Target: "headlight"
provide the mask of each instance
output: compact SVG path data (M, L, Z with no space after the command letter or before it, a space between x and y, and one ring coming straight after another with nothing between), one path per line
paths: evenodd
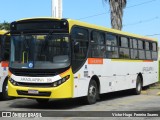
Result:
M17 82L11 78L9 78L9 80L12 84L16 86L17 84Z
M56 87L67 81L70 77L70 75L68 75L63 78L57 81L53 82L53 87Z

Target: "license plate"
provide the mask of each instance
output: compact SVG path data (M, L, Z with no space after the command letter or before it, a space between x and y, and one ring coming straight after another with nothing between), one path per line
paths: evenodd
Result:
M39 91L37 90L28 90L28 93L31 94L39 94Z

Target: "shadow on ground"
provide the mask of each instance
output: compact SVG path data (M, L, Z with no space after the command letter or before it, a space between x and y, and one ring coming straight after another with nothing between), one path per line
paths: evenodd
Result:
M13 100L16 102L14 102L9 106L12 108L22 108L35 110L39 109L37 110L67 110L65 109L70 110L86 105L84 102L84 98L73 98L75 99L71 99L55 100L51 100L46 104L39 104L35 101L37 100L27 99L17 99ZM100 96L102 98L97 102L101 102L114 99L120 98L128 96L131 96L132 95L130 91L122 91L120 92L116 92L104 94Z

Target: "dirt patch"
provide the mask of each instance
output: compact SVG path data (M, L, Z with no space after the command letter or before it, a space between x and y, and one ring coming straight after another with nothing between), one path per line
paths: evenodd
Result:
M159 82L155 84L154 84L149 87L147 88L149 89L142 90L141 94L150 95L157 95L155 96L160 95L160 83Z

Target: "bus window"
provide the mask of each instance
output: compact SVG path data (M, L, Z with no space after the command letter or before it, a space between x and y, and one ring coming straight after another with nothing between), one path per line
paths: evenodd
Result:
M132 39L128 40L130 41L129 44L130 48L134 48L133 47Z
M137 41L136 39L133 39L133 48L136 49L137 49L138 46Z
M107 34L106 37L106 45L113 46L117 46L117 36L109 34Z
M121 37L120 40L120 51L119 55L120 53L120 58L125 58L123 59L127 58L130 58L129 51L129 43L128 38L124 37Z
M134 59L138 59L138 51L135 49L131 49L131 58Z
M152 43L152 45L153 51L157 51L157 47L156 43Z
M138 49L139 59L145 59L145 52L144 48L145 48L142 40L138 40L138 47L139 51Z
M139 50L139 59L145 59L145 54L144 50Z
M91 54L92 52L92 57L103 57L101 58L105 57L105 44L104 46L105 41L104 34L99 32L94 32L96 31L92 32L92 34L91 38L93 39L91 41L92 45L91 43L92 47L90 48L92 48L91 52L92 50Z
M152 43L152 58L153 60L157 60L158 55L157 50L157 44L156 43Z
M131 59L138 59L138 55L137 46L137 40L136 39L132 39L131 37L130 42L130 49L131 47L130 51L131 55Z
M145 42L145 50L149 50L149 42Z
M145 46L146 54L146 59L151 59L151 52L149 46L149 42L145 42Z
M143 42L140 40L138 40L138 49L143 49Z
M151 59L151 52L150 51L146 51L146 59Z
M118 53L117 40L117 36L110 34L106 34L106 46L107 44L106 49L106 57L109 58L118 58L119 57Z
M157 52L152 52L152 58L153 60L157 60L157 55L158 57Z

